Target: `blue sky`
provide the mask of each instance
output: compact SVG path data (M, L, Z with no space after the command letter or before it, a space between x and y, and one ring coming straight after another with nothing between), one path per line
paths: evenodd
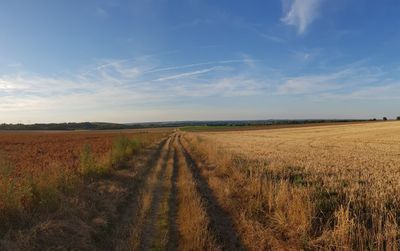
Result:
M62 1L3 0L0 4L0 122L15 123L82 121L136 122L147 121L245 119L355 118L392 117L400 115L400 2L387 0L296 0L254 0L250 1L228 0L204 0Z

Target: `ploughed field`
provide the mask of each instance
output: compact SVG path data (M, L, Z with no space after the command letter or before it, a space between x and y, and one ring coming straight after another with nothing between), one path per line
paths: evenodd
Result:
M52 154L42 159L32 150L32 160L37 162L36 179L6 171L7 179L0 179L0 188L14 196L0 196L0 249L11 250L200 250L399 250L400 188L400 123L396 122L318 126L245 131L199 132L183 132L176 130L137 132L122 137L113 133L81 133L71 134L17 135L29 142L42 142ZM42 160L55 159L65 167L50 167ZM77 171L61 175L47 176L52 171L69 169ZM12 159L13 154L8 154L19 169L28 168L18 164L19 158ZM9 183L19 179L25 182L26 187ZM62 157L67 153L76 158L76 162ZM57 144L57 137L64 137L64 144ZM3 144L3 149L9 149L13 143ZM3 164L3 170L11 169Z

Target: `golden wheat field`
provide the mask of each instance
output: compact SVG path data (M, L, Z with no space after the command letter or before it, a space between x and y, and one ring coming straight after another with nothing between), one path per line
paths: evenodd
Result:
M188 143L211 162L216 164L216 169L209 174L210 186L214 188L224 205L235 217L237 227L242 234L243 241L254 250L258 248L273 249L395 250L399 249L400 185L400 122L386 122L282 129L226 132L209 132L191 133L186 135Z

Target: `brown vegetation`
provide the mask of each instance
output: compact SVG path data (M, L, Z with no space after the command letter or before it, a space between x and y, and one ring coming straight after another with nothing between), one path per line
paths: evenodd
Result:
M17 170L26 171L26 169L32 169L37 170L49 168L49 165L56 164L62 165L69 168L77 168L80 164L80 157L81 149L86 145L90 145L92 151L96 158L105 156L110 150L116 138L122 134L129 138L138 137L143 141L152 141L152 137L163 130L131 130L109 131L88 131L66 132L31 132L27 131L19 132L8 131L0 132L0 155L3 160L7 160Z
M202 172L223 206L233 217L236 226L247 248L252 250L269 249L289 249L382 250L397 250L399 242L399 224L400 206L398 200L400 189L398 176L400 165L399 153L400 149L400 124L395 122L390 123L284 129L267 131L208 133L187 134L185 144L197 155Z
M180 250L220 250L220 248L217 244L209 226L210 224L210 220L205 209L204 201L202 201L200 195L196 189L196 185L193 176L190 172L187 161L182 150L182 146L177 142L175 142L176 152L176 164L179 169L179 179L178 183L179 195L179 206L177 222L181 236L181 239L179 245Z
M45 133L19 134L5 133L0 135L4 139L1 143L4 156L0 164L0 247L12 249L30 246L34 249L48 247L54 248L62 242L66 242L61 237L63 231L70 227L72 231L78 231L75 237L92 239L88 224L99 224L104 226L108 224L108 220L101 217L91 219L97 210L104 210L111 214L115 214L114 209L107 205L108 209L99 208L97 203L94 209L90 204L108 194L99 195L104 187L104 182L116 179L110 183L110 189L117 189L119 179L130 178L121 171L114 172L125 165L130 159L166 135L166 132L131 132L126 134L122 133ZM42 231L53 231L59 240L49 240L41 244L39 240L47 237ZM64 245L77 247L81 244L77 239ZM57 219L55 224L50 224L52 217L63 218L68 216L72 218L68 220ZM111 194L124 196L125 190L113 190ZM31 152L41 153L36 162ZM118 200L122 202L123 198L109 198L109 200ZM10 154L10 149L16 150ZM77 159L76 163L70 160ZM97 179L102 176L106 179ZM32 164L28 165L30 159Z

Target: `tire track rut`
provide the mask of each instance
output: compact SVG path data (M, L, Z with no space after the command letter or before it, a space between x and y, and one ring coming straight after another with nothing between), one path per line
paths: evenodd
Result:
M153 156L150 157L144 168L139 171L132 182L131 181L132 186L127 201L129 201L121 210L121 216L119 220L114 225L114 230L111 234L111 239L110 237L111 243L106 244L107 250L130 250L127 241L131 234L131 226L137 223L137 218L141 205L141 194L142 188L148 178L155 167L160 164L164 160L165 152L165 148L169 145L170 141L170 136L168 138L162 141Z
M179 177L179 166L177 161L178 157L176 150L174 146L173 163L173 169L170 182L171 182L171 192L168 203L169 208L168 215L168 239L167 250L177 250L180 236L179 237L179 232L177 224L178 204L178 188L177 184ZM175 136L173 142L174 142L176 137Z
M216 239L219 244L223 250L245 250L244 246L241 242L239 237L235 230L233 222L229 215L219 204L217 199L205 178L201 174L196 162L182 144L181 139L181 135L179 135L177 140L178 144L178 150L182 152L185 158L186 165L190 170L195 181L198 192L202 198L204 202L206 209L207 214L210 220L210 227L214 233Z
M157 182L153 188L152 195L152 199L149 211L147 217L146 224L142 232L141 241L140 245L139 250L144 250L161 249L165 248L165 241L167 233L162 233L166 231L160 223L159 221L163 221L163 219L167 217L166 213L162 207L163 201L167 199L171 192L170 186L168 184L167 173L167 169L172 168L173 154L173 149L172 145L173 139L173 135L169 140L167 152L162 166L157 175Z
M137 174L129 196L130 202L125 206L120 221L115 226L116 230L113 235L114 245L109 246L109 250L177 250L182 249L181 220L177 220L182 209L188 209L186 203L181 201L181 193L187 190L178 182L182 182L181 171L190 175L184 177L193 184L192 189L196 194L194 198L201 200L200 206L206 220L204 230L208 232L212 239L206 239L201 232L193 237L210 241L210 246L214 250L245 250L236 231L232 220L227 212L222 208L207 181L202 175L196 161L182 143L181 134L177 133L170 136L162 142L156 152L143 169ZM133 231L138 238L135 245L129 244L132 239ZM147 206L143 206L147 198Z

